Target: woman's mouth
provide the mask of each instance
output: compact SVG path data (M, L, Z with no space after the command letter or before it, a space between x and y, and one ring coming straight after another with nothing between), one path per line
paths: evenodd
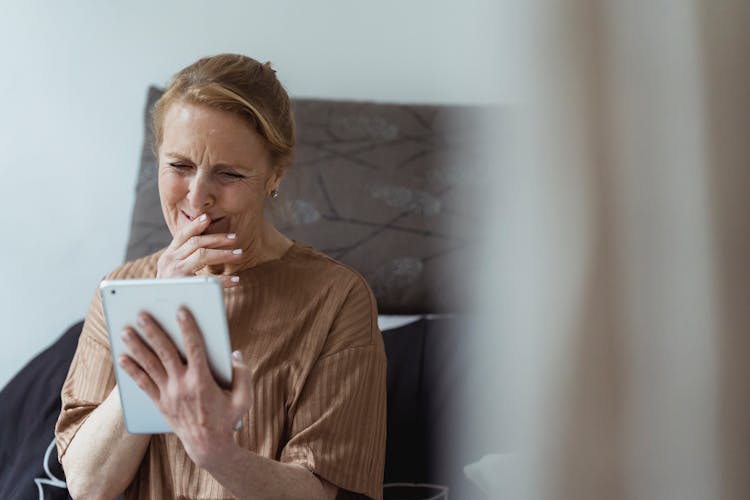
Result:
M215 219L211 219L209 226L200 234L210 234L217 233L221 232L224 228L225 224L223 224L225 217L223 216ZM180 210L181 214L189 221L193 221L196 217L192 217L184 211Z

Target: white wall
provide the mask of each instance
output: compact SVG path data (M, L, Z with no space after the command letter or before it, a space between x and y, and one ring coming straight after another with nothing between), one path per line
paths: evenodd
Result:
M411 102L480 103L501 101L505 82L497 69L498 39L509 34L496 28L498 6L490 0L440 2L436 1L259 1L105 2L29 2L10 0L3 5L0 24L0 198L4 207L0 253L3 278L0 282L0 388L35 354L54 340L68 326L82 317L100 277L123 260L142 136L142 109L147 85L165 82L171 74L200 56L222 52L242 52L262 60L272 60L292 96L343 98Z

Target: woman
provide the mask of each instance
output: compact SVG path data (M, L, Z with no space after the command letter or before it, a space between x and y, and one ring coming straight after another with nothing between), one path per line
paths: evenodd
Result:
M126 498L332 498L349 493L381 498L385 435L385 355L377 323L374 297L362 278L348 268L311 249L290 241L263 218L264 203L275 197L294 150L294 130L288 97L270 66L240 55L221 55L200 60L179 72L153 110L153 127L159 162L159 191L163 213L173 239L166 249L124 265L107 275L107 279L215 274L222 280L233 349L234 384L229 391L217 386L208 370L200 334L188 310L176 311L185 340L187 361L183 361L158 324L144 312L137 320L143 339L131 329L121 333L133 356L116 360L157 405L175 434L131 435L124 428L99 295L94 296L62 394L63 407L56 429L58 451L73 497L110 499L124 491Z

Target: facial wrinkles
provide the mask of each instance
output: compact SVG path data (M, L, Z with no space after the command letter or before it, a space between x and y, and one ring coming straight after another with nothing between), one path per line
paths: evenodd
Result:
M226 154L226 150L232 150L231 145L225 143L228 141L222 141L221 136L215 127L208 129L205 134L198 133L196 129L188 141L189 145L190 157L197 166L208 168L219 163L225 163L227 159L220 157L222 153Z

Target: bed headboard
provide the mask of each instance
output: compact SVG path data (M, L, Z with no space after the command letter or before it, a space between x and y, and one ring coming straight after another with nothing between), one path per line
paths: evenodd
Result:
M421 105L303 99L292 99L297 129L297 146L294 162L281 186L281 195L270 203L269 218L288 237L315 247L360 272L371 285L383 314L414 314L464 311L468 280L462 279L468 269L477 265L474 244L478 237L476 206L468 196L485 178L486 168L479 153L480 136L491 113L487 108L461 106ZM163 91L152 86L148 92L144 125L145 133L126 259L133 259L150 253L168 244L171 238L162 217L157 190L157 164L151 149L149 110Z

